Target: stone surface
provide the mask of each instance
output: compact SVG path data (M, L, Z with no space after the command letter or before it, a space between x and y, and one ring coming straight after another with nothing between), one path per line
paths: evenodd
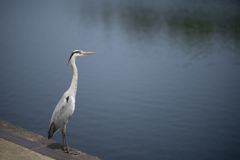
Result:
M0 155L0 159L3 160L53 160L53 159L49 157L38 153L23 147L14 143L1 138L0 139L0 151L1 151Z
M64 151L62 151L62 145L50 139L49 141L46 137L44 137L42 136L26 130L22 128L16 126L10 123L0 119L0 129L4 130L5 131L21 137L26 139L37 143L47 147L55 150L59 152L65 153L68 154ZM71 148L69 146L70 155L73 157L84 160L101 160L97 157L95 157L82 152Z

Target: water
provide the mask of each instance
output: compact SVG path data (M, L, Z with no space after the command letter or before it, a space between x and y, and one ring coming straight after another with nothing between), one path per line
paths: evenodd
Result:
M194 2L186 0L178 1L45 1L1 1L0 10L0 29L1 55L0 64L1 70L0 87L0 118L28 130L42 135L46 137L51 115L58 101L69 86L72 78L72 71L67 62L72 51L76 49L96 52L96 54L77 59L76 63L79 71L79 81L76 99L76 109L67 126L67 134L69 146L105 160L136 159L161 159L165 160L176 159L205 159L234 160L240 158L240 115L240 14L238 1L208 1ZM53 139L61 144L61 132L54 135Z

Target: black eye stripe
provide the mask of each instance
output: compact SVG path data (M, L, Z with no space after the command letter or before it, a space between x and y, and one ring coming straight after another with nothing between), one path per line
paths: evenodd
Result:
M73 51L69 59L68 64L69 62L70 61L72 56L76 53L78 53L82 54L82 51L78 50L74 50L76 51Z
M71 53L82 53L82 51L80 50L75 50Z

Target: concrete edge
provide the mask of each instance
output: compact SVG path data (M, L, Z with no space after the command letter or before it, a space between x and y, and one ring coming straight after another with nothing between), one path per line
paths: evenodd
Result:
M31 150L46 156L50 157L54 159L63 160L67 159L72 160L79 160L78 158L72 157L68 155L54 150L46 147L42 145L36 143L25 139L21 137L15 135L7 132L1 129L0 130L0 137L4 139L14 143Z
M97 157L95 157L69 147L70 155L70 157L66 152L62 151L62 145L52 140L48 140L47 138L32 132L30 132L20 127L18 127L10 123L0 119L0 137L1 137L12 142L20 145L24 147L39 153L50 157L53 156L52 153L59 157L54 159L60 159L61 155L68 156L68 158L62 158L65 159L70 159L71 157L75 159L88 160L101 160Z

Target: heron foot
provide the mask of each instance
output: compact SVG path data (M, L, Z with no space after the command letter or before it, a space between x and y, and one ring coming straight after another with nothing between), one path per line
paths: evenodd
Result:
M68 147L62 147L62 150L68 153L69 155L70 153Z

